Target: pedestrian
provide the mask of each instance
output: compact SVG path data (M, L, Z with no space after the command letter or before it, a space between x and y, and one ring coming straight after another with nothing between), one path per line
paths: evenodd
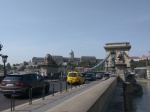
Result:
M61 73L61 78L63 78L63 73Z
M51 73L51 80L53 80L53 73Z
M47 73L46 71L44 78L45 76L45 79L48 79L47 74Z
M45 77L44 73L43 71L41 75L44 80L44 75Z

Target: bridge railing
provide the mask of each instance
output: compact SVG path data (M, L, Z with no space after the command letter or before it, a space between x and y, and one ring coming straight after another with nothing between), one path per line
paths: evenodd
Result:
M103 81L95 86L75 96L60 104L47 111L48 112L60 112L60 110L66 112L105 112L107 108L112 96L117 84L117 77L112 77L108 79L104 81Z

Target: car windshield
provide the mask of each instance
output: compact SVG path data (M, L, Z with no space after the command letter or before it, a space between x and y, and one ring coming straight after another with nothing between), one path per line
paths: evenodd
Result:
M86 74L86 77L92 77L93 74Z
M98 76L103 75L99 73L97 74L95 75Z
M20 80L22 77L23 76L17 75L8 75L3 79L6 80Z
M68 76L71 77L76 77L76 73L69 73Z
M110 75L108 74L104 74L104 77L108 77Z

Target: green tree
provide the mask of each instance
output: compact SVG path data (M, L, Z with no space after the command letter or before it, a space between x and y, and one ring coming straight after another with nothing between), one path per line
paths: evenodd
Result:
M131 58L130 63L131 71L133 71L136 66L134 64L134 60L132 59Z
M3 71L3 65L0 64L0 71Z
M146 67L147 65L146 64L146 60L142 60L138 61L134 61L132 62L132 66L133 68L140 67Z
M11 71L11 67L10 63L7 63L6 67L8 71Z
M13 71L17 70L17 67L16 66L12 66L11 70L15 70Z
M90 60L86 60L81 62L77 65L87 68L91 68L97 64L93 62L88 61Z

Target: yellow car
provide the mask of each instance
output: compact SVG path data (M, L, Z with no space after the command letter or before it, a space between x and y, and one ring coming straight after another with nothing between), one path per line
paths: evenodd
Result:
M67 76L67 83L70 84L83 84L85 81L83 76L82 78L82 74L78 72L74 71L73 72L69 72Z

